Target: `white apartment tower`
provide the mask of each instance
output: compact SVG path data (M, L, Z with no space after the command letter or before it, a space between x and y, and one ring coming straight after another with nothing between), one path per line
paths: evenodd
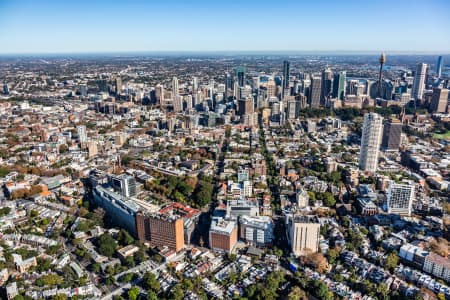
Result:
M87 137L86 126L84 125L80 125L78 126L77 127L77 131L80 143L83 144L87 142Z
M364 171L375 172L377 168L379 152L382 137L383 127L383 117L376 113L366 113L364 116L364 121L362 131L361 143L361 147L359 161L359 168Z
M412 211L412 205L414 194L414 185L410 184L398 184L391 180L387 195L387 205L388 213L390 213L402 215L406 215L410 216Z
M421 100L422 99L425 86L425 82L427 67L427 65L423 63L419 63L416 68L414 79L412 92L412 96L415 100L419 99Z

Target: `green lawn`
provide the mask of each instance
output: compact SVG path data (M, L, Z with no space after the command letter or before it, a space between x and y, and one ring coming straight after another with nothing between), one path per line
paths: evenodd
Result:
M434 138L439 139L443 139L450 140L450 131L445 132L447 133L438 134L434 134L433 137Z

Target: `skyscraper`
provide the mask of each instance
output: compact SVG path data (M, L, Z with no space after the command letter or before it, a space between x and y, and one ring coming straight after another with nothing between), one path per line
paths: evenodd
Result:
M382 142L382 148L386 151L395 151L399 149L401 138L402 128L402 124L400 120L395 118L390 118L392 119L388 119L384 120L384 124Z
M238 100L238 111L241 116L250 114L254 112L254 109L253 98L250 96L243 99Z
M234 90L233 89L233 79L231 75L227 72L225 75L225 100L228 100L228 98L230 95L230 91Z
M236 71L237 82L240 87L243 87L245 84L245 68L243 67L238 67L237 66Z
M5 82L3 86L3 94L8 95L9 93L9 88L7 83Z
M416 100L422 100L424 90L425 86L425 76L426 78L427 65L424 63L419 63L416 68L413 85L412 92L412 97Z
M447 111L449 90L444 88L433 88L433 91L431 103L429 109L430 113L444 113Z
M310 94L310 107L313 108L319 108L321 103L322 82L320 77L314 77L314 75L311 79Z
M289 61L285 60L284 62L283 60L283 89L285 89L289 88L290 70L290 65Z
M442 56L439 56L438 58L437 65L437 69L436 71L438 78L441 78L443 65L443 60Z
M346 75L346 71L342 71L334 75L333 84L333 98L336 98L340 100L343 100L345 96Z
M359 161L359 168L364 171L375 172L377 168L379 151L381 141L383 125L383 118L379 114L375 113L366 113L364 116L364 121L362 130L361 145Z
M412 211L412 205L414 194L414 185L408 184L398 184L391 180L389 188L387 192L387 205L388 213L390 213L402 215L406 215L410 216Z
M179 93L179 85L177 77L174 76L172 80L172 85L173 95L174 99Z
M325 107L326 101L331 92L332 84L332 73L331 69L327 67L327 68L323 70L322 74L322 78L321 83L322 81L321 98L321 105Z
M121 94L122 90L122 81L120 77L116 77L115 82L115 91L117 95Z

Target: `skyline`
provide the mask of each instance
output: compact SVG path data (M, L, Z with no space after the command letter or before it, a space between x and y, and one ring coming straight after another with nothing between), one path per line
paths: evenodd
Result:
M450 28L450 20L444 15L450 6L448 1L398 1L394 3L384 0L362 5L359 1L334 2L323 0L308 3L255 1L218 3L198 0L187 3L175 0L158 3L139 1L111 4L104 0L92 1L79 0L75 3L52 1L16 1L0 0L0 34L3 38L0 54L74 54L91 53L212 52L224 53L237 52L285 52L366 53L387 52L409 54L450 54L450 32L444 28Z

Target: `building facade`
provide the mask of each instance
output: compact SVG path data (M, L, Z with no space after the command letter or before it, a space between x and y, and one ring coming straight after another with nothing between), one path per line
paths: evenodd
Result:
M377 168L378 162L379 150L381 141L383 126L383 118L379 114L373 113L366 113L364 116L364 121L362 131L361 143L361 147L359 161L359 168L364 171L375 172Z

